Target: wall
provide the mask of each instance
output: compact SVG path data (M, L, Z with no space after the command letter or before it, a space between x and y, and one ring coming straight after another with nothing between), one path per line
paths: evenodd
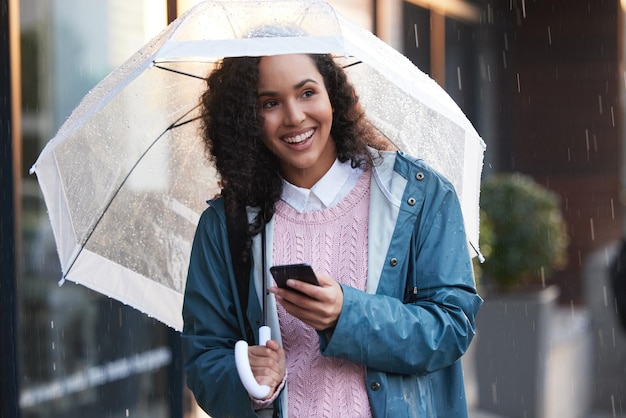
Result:
M512 123L510 137L502 136L498 141L511 141L510 149L504 148L499 157L502 168L525 172L560 195L571 239L568 268L554 275L552 281L561 287L561 303L582 303L582 267L584 258L592 251L618 238L622 227L622 207L619 202L622 138L623 123L621 116L620 94L624 87L619 68L618 35L620 6L618 1L554 0L550 1L502 2L499 12L508 19L512 30L507 35L511 70L509 74L511 91L504 93L514 97Z

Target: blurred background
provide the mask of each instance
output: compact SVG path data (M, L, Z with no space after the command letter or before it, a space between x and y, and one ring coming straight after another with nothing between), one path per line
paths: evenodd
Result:
M624 63L626 2L618 0L330 0L340 12L396 48L443 86L472 122L487 144L483 179L507 172L525 176L555 196L566 228L567 245L558 265L533 272L541 278L534 284L524 281L502 295L477 266L477 281L487 303L479 318L478 336L464 359L467 391L473 417L626 417L626 333L620 326L608 269L615 257L624 233L625 140L624 133L626 74ZM201 417L185 387L178 334L132 308L73 283L57 284L61 273L54 240L36 177L27 173L43 147L90 89L197 1L187 0L0 0L0 127L2 131L0 155L0 417ZM521 303L521 316L509 323L502 319L512 317L515 303ZM521 366L522 371L510 370L511 364ZM491 342L488 329L499 342ZM539 313L528 313L537 304Z

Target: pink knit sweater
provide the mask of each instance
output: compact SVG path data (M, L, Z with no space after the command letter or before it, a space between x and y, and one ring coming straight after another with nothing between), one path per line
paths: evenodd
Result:
M357 184L346 198L331 208L307 213L300 213L282 201L277 204L275 215L273 261L274 265L306 262L312 265L314 271L326 274L343 284L365 291L367 272L367 248L370 170L366 170L361 176ZM346 360L321 356L319 348L319 339L315 330L289 314L278 304L278 314L283 345L287 355L288 408L290 417L349 417L362 418L371 416L365 384L365 367Z

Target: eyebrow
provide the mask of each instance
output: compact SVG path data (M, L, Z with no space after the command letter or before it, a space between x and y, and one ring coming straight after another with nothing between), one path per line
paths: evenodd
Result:
M293 87L294 91L302 87L308 83L311 82L317 85L320 85L317 81L313 79L308 78L301 81L295 85ZM258 92L257 97L270 96L277 96L278 94L277 92L271 91L262 91Z

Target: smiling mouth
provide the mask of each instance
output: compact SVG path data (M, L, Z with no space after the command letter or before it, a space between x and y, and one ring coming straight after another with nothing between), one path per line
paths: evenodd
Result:
M305 132L297 135L296 136L288 137L283 138L284 142L286 142L290 144L297 144L305 141L312 137L314 132L314 128L310 130Z

